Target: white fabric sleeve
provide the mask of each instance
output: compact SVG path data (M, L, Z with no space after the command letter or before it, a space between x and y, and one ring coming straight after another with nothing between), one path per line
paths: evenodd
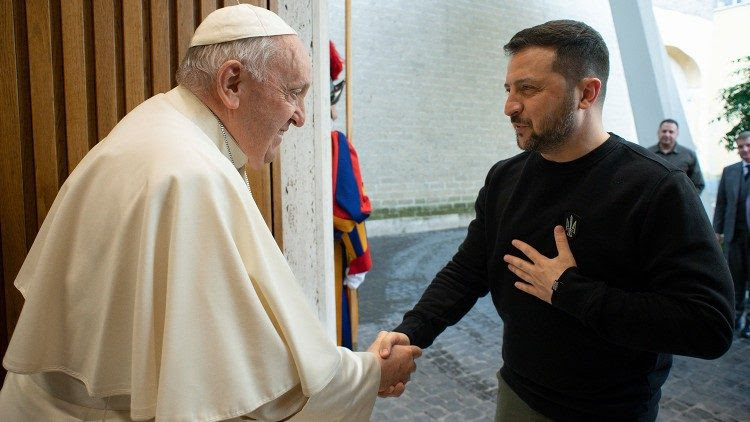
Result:
M341 357L341 365L331 381L318 393L309 398L303 409L289 420L297 422L304 421L369 421L377 394L380 381L381 369L376 357L370 352L354 352L342 347L337 347Z

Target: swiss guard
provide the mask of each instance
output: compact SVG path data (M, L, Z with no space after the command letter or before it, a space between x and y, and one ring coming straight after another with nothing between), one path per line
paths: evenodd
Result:
M349 139L341 131L331 131L332 149L333 205L334 240L334 257L337 309L337 337L339 345L355 350L357 346L358 314L358 307L356 290L363 281L366 273L372 266L366 235L365 222L371 212L370 200L365 193L359 166L357 153ZM336 105L344 88L345 80L334 83L343 69L343 62L332 41L330 43L331 109L331 117L335 120L337 116Z

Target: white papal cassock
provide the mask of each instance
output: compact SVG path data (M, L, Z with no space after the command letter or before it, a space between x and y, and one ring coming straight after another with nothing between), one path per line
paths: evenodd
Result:
M380 369L374 355L337 348L325 334L251 197L238 170L231 164L216 117L189 91L179 86L168 93L155 96L134 109L80 163L62 187L15 281L26 301L3 363L8 372L0 398L0 421L74 420L78 419L216 421L248 415L260 419L281 419L297 412L293 420L368 420L379 385ZM230 150L237 166L243 165L246 158L230 137Z

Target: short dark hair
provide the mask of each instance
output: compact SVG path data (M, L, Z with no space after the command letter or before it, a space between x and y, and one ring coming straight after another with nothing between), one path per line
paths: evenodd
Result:
M750 138L750 131L743 131L737 135L735 139L738 140Z
M665 123L670 123L674 124L679 130L679 125L677 121L673 119L669 118L668 118L661 121L658 127L661 128L661 126Z
M569 86L573 86L583 78L593 76L601 80L602 86L600 95L603 103L606 91L606 84L609 73L609 53L605 42L598 32L583 22L571 20L554 20L532 27L524 29L515 34L503 48L506 54L513 55L529 47L553 47L556 53L556 58L552 65L554 71L564 76Z

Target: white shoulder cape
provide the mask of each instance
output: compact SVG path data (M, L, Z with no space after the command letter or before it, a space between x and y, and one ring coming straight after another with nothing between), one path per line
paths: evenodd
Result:
M131 112L85 157L63 185L14 284L27 299L3 362L7 370L19 373L62 371L82 381L92 397L131 394L131 415L134 419L217 420L245 414L300 384L307 398L321 391L338 372L343 355L326 336L235 168L220 150L218 123L210 111L184 88L151 98Z

